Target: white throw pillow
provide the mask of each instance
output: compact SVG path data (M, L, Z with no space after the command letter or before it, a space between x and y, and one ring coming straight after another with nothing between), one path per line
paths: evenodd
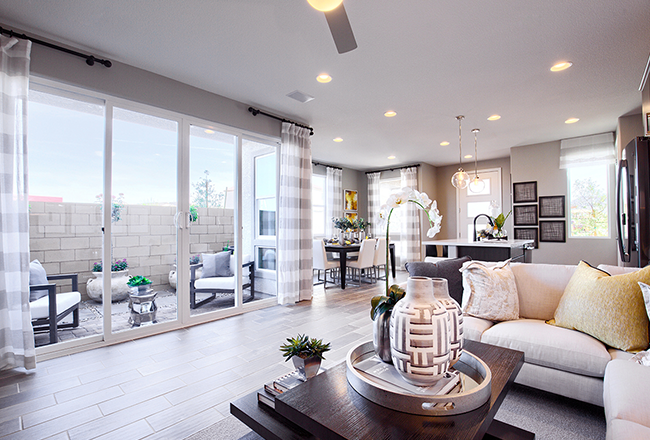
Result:
M48 281L45 269L42 266L38 259L34 259L30 264L30 278L29 285L39 285L48 284ZM48 295L48 290L41 289L39 290L30 291L30 302L35 301L43 297Z
M469 315L493 321L505 321L519 319L519 303L515 278L510 266L510 259L491 268L480 262L474 261L465 263L461 269L463 278L463 312Z

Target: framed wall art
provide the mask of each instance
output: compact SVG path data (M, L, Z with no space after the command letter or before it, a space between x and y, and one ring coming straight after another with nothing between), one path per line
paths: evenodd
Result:
M540 233L539 242L559 242L563 243L566 242L566 222L563 220L556 220L554 221L540 221L539 224Z
M513 183L513 203L533 203L537 202L537 181L532 181L530 182L523 182Z
M353 221L357 219L357 212L345 212L345 217L350 220L354 220Z
M358 205L358 192L355 190L349 190L345 189L344 192L344 211L357 211Z
M539 241L538 238L538 228L534 228L514 228L514 236L515 240L534 240L534 248L537 249Z
M565 217L565 195L560 195L558 196L539 196L539 218L552 218Z
M513 207L514 225L517 226L536 226L538 221L538 205L521 205Z

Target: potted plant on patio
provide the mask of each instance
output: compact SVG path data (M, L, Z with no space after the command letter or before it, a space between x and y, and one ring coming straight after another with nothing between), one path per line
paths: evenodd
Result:
M137 295L141 295L145 293L149 290L152 281L144 276L137 275L135 276L131 276L126 284L131 288L131 293Z
M115 302L123 300L127 298L130 289L127 284L128 280L128 263L126 259L118 260L111 264L111 301ZM97 302L102 302L103 279L102 262L95 262L91 270L95 278L88 279L86 286L88 297Z
M324 344L322 339L309 338L308 335L299 335L294 338L287 338L287 342L280 347L280 351L283 352L283 356L286 357L285 361L292 360L302 379L306 380L316 375L320 368L321 361L324 360L323 353L330 350L330 343Z

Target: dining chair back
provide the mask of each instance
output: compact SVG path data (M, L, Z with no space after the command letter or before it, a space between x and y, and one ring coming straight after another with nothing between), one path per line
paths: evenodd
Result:
M386 245L387 243L386 238L378 238L375 249L373 267L376 272L374 276L378 279L385 279L385 277L379 276L379 269L386 266L387 262L386 249Z
M317 239L313 239L313 270L318 271L317 276L317 280L314 285L324 284L324 288L327 288L327 283L329 282L335 284L334 278L334 273L339 266L339 261L328 260L323 240ZM319 273L324 270L324 277L322 280ZM328 281L328 272L330 272L330 277L333 279Z
M375 250L377 239L367 239L362 241L359 251L359 258L355 261L350 261L347 266L352 269L353 272L352 276L354 279L354 273L358 271L359 273L359 282L361 282L361 269L366 269L369 274L374 266Z

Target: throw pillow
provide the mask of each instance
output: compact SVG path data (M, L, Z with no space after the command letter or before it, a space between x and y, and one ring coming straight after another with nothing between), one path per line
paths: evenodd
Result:
M510 259L494 266L489 267L480 262L464 263L462 271L463 284L465 291L463 298L463 312L469 315L493 321L503 321L519 319L519 303L515 278L510 265Z
M47 275L45 270L41 264L38 260L33 260L30 264L30 272L29 285L39 285L48 284ZM40 298L48 295L48 290L41 289L39 290L30 291L30 297L29 301L32 302L37 300Z
M443 278L447 279L449 292L450 296L460 304L462 301L463 288L462 281L462 275L460 270L464 263L472 260L468 255L460 258L452 258L439 261L435 263L423 262L408 262L405 266L410 276L423 276L431 278Z
M231 277L230 264L230 252L220 252L215 254L202 254L203 268L201 278L220 277Z
M640 286L643 297L647 315L650 317L650 285L646 284L642 282L638 282L639 286Z
M580 331L589 335L612 347L627 351L637 351L647 349L649 344L648 329L649 322L639 282L650 283L650 266L632 273L610 276L607 272L594 268L582 260L566 287L555 312L554 319L549 321L549 324Z

